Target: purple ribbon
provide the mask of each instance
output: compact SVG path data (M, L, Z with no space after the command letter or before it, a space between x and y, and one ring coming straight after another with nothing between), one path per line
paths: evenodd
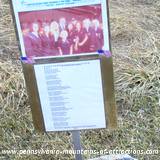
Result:
M104 50L98 50L99 55L103 55L107 57L108 58L112 57L112 55L110 51Z
M21 57L20 59L23 63L27 64L31 64L35 63L35 62L33 58L25 57Z

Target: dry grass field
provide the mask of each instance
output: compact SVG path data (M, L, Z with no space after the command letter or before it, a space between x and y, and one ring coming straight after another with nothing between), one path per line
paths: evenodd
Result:
M118 118L119 128L113 131L103 130L83 131L81 134L83 149L94 149L98 150L105 149L131 149L135 150L159 149L159 155L135 155L131 155L140 160L160 160L160 0L110 0L110 18L112 42L115 81L116 101L118 109ZM16 41L12 17L9 5L9 0L0 0L0 94L0 151L14 149L18 150L37 149L56 149L60 150L67 149L72 149L71 138L67 132L50 134L46 134L38 133L34 130L28 97L26 91L21 65L17 57L19 57L18 43ZM42 160L46 159L51 160L70 160L74 159L72 155L2 155L0 152L0 159L5 160ZM86 158L91 158L96 155L85 155Z

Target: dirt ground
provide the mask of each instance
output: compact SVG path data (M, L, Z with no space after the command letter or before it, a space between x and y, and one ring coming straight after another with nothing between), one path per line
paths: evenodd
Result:
M143 150L159 150L159 154L130 154L134 157L140 160L160 160L160 0L110 0L110 19L112 43L112 47L114 66L116 101L118 109L118 120L119 128L113 131L105 130L82 131L81 135L83 148L88 150L93 149L100 150L104 149ZM29 102L25 86L21 65L17 57L19 57L20 53L18 49L18 44L16 40L13 22L9 5L9 0L0 0L0 85L0 150L9 150L13 149L17 150L40 149L53 149L57 150L72 149L70 133L65 132L61 133L47 134L38 133L34 130ZM55 155L29 155L7 154L0 154L0 159L9 160L41 160L45 159L60 160L74 160L73 155L53 154ZM98 156L89 154L84 157L86 158L90 158Z

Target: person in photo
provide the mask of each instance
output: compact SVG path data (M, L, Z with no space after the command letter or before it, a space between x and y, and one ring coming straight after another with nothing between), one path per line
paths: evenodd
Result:
M75 48L75 53L83 53L86 48L84 48L88 39L88 36L86 32L85 33L80 22L77 22L76 26L76 30L75 43L74 50Z
M83 52L90 52L89 48L90 50L90 46L91 32L91 20L88 18L87 18L83 20L83 34L86 34L88 38L87 39L83 46Z
M68 40L70 43L71 44L74 46L75 44L75 40L76 34L74 25L70 22L67 27L68 35Z
M41 40L39 33L39 28L40 30L39 23L37 22L33 22L31 25L31 31L28 36L29 36L29 40L30 42L28 46L28 50L30 51L28 56L43 56L44 54L42 49L42 45Z
M60 31L66 30L67 28L67 26L66 19L63 17L62 16L59 20Z
M90 51L93 51L94 52L100 49L102 49L104 44L103 31L101 28L100 23L98 19L94 19L93 21L92 19L92 26L90 42Z
M51 41L52 51L54 55L59 55L58 44L60 36L60 30L59 25L56 21L52 21L50 25L50 33Z
M42 32L40 37L41 37L42 48L45 55L46 56L53 55L53 50L52 52L54 44L54 39L50 34L50 27L49 23L45 23L47 22L43 23L42 27L43 29L43 34Z
M71 22L73 25L75 27L78 21L74 18L73 19L72 17Z
M22 29L23 40L25 48L25 49L27 56L30 56L28 57L32 56L32 52L31 45L30 36L29 38L30 28L29 23L22 23L21 27Z
M87 18L83 20L83 28L87 31L85 32L89 32L91 28L91 20L88 18Z
M63 30L62 32L61 30L60 37L58 44L58 47L60 55L71 55L73 52L73 47L71 43L69 42L68 37L68 32L65 30Z

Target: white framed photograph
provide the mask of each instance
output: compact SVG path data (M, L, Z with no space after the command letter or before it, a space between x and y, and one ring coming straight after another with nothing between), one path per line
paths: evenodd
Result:
M71 0L64 1L54 0L41 0L37 1L33 0L30 1L26 0L12 0L12 4L13 6L16 23L21 50L22 57L40 58L59 57L83 55L98 54L98 50L110 50L109 43L109 34L107 9L107 5L106 0L95 0L91 1L87 0L81 0L77 1Z

